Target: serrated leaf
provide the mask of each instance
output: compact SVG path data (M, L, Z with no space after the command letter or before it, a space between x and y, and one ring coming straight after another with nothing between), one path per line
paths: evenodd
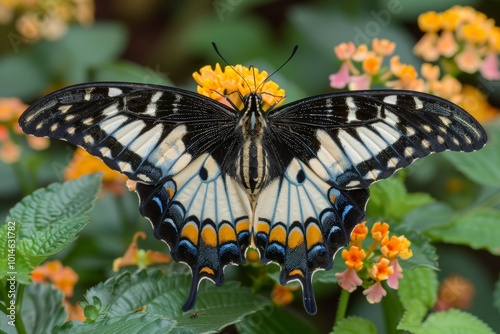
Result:
M494 334L493 330L486 324L471 314L454 309L447 311L434 313L429 316L416 333L417 334L440 334L444 333L451 334L461 334L465 333L470 334Z
M402 330L407 331L413 333L417 331L421 327L423 319L428 311L428 309L422 302L418 300L414 300L407 303L407 307L400 322L397 327L398 330Z
M367 207L367 216L375 218L382 217L387 220L401 221L404 216L409 212L419 207L432 202L434 199L429 195L425 193L408 193L402 181L396 177L390 178L374 184L370 187L371 197Z
M496 255L500 255L500 211L492 208L484 208L479 207L466 212L466 213L454 216L448 225L429 229L426 233L434 240L449 243L466 245L476 249L485 249Z
M26 327L27 333L37 334L48 333L52 333L52 328L58 325L62 325L66 320L67 314L63 305L63 301L64 297L61 291L48 284L36 284L25 287L22 305L22 315L24 323Z
M88 214L93 206L96 195L99 189L101 177L99 174L93 174L74 180L63 183L54 183L45 188L39 189L24 198L15 206L9 212L7 219L8 221L17 220L23 224L23 228L20 232L22 237L30 236L34 232L49 228L54 222L73 217Z
M414 301L420 301L423 305L429 309L433 307L437 299L438 281L437 275L435 271L426 267L417 267L410 270L405 270L403 273L404 277L399 282L399 294L401 303L406 310L410 309Z
M360 317L352 316L344 319L336 323L331 334L356 334L360 333L367 334L373 334L377 333L375 325L371 322L367 320Z
M0 279L5 277L12 271L18 272L16 278L19 283L26 284L30 283L29 275L35 266L42 262L45 258L62 250L70 244L89 221L89 213L92 207L100 185L100 175L94 175L61 184L57 183L53 184L46 188L37 190L31 195L27 196L10 211L7 218L8 223L0 226L0 240L2 244L0 248ZM9 238L13 240L15 255L15 268L11 268L8 260L10 243ZM9 224L15 224L15 236L9 236Z
M273 305L269 305L262 310L247 316L241 322L235 323L239 333L252 334L270 333L275 334L304 333L311 334L317 333L317 330L312 326L310 322L298 315Z
M153 315L137 313L137 314L124 315L106 319L92 324L87 324L75 321L67 323L63 326L56 328L52 333L56 334L71 333L69 334L88 333L111 334L119 333L136 334L141 334L145 333L152 334L159 334L170 333L175 326L175 322L168 320L156 315Z
M448 224L452 218L455 213L453 209L446 204L442 202L433 202L417 208L409 212L403 219L401 226L407 227L413 230L420 231L424 231L430 228L437 227Z
M223 328L240 320L246 315L257 312L270 304L268 300L253 293L248 287L241 287L237 282L227 282L221 287L217 287L206 281L200 285L197 301L197 306L192 311L186 312L181 311L182 304L187 297L191 283L191 275L165 274L159 271L140 271L135 273L126 272L116 277L110 279L89 290L84 297L90 305L95 304L95 296L100 300L102 313L101 317L109 318L124 315L137 310L145 309L151 315L157 315L177 321L177 327L186 330L190 330L194 333L202 333L216 332Z
M488 134L488 143L484 148L476 152L465 154L447 153L443 155L452 162L454 166L472 180L480 184L490 186L496 186L500 185L500 169L497 167L500 166L500 122L498 121L485 127Z

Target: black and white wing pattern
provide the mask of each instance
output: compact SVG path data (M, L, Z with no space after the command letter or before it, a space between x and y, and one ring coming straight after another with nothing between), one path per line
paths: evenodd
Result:
M272 261L279 263L282 267L280 279L282 284L296 279L302 284L304 306L308 313L315 314L316 308L312 286L312 276L316 270L331 268L334 256L339 248L347 245L353 228L364 219L365 209L369 196L368 186L374 182L388 177L399 169L407 166L417 159L432 153L448 150L469 152L482 148L488 139L484 130L475 119L455 104L431 95L414 92L389 90L385 91L361 91L329 94L300 100L270 111L267 115L268 130L264 135L263 144L268 153L271 169L279 171L272 174L278 175L261 193L255 209L252 235L263 262Z
M482 148L487 140L487 135L481 125L468 113L453 103L432 95L410 91L380 90L345 92L317 96L297 101L274 110L268 115L273 144L288 147L290 152L289 156L276 156L281 165L286 165L292 156L301 160L323 180L341 189L355 189L368 187L372 183L390 176L396 171L429 154L448 150L468 152Z
M251 209L243 187L223 170L228 164L234 146L242 141L235 129L238 119L234 111L215 101L187 91L161 86L120 83L94 83L69 87L51 94L37 101L26 110L19 120L20 125L25 133L65 140L82 147L90 153L100 158L110 167L139 182L137 186L141 213L151 221L156 237L167 242L174 260L185 263L192 269L193 281L191 293L183 309L187 310L194 306L199 281L204 278L212 279L217 285L223 285L223 267L230 263L238 264L244 262L244 253L249 244L249 234Z

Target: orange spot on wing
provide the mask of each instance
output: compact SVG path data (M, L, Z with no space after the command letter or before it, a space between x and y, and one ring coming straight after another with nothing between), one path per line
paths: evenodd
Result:
M261 221L258 221L255 227L256 233L262 232L261 233L269 234L270 227L269 223Z
M175 190L169 187L165 189L167 190L170 200L171 199L172 199L175 193Z
M304 275L302 271L303 270L297 269L295 269L291 271L288 275L289 277L297 275L304 277Z
M214 274L214 273L213 269L212 269L208 267L202 267L199 271L199 273L206 273L213 276Z
M231 242L235 242L236 240L236 235L234 230L231 226L227 224L223 224L219 229L218 235L219 239L219 243Z
M297 228L293 228L290 232L288 239L288 247L292 249L294 249L304 244L304 236L302 232L302 231Z
M336 195L332 195L330 198L331 203L335 203L337 196Z
M236 231L239 235L240 232L245 232L249 231L250 223L249 221L245 220L244 220L236 223Z
M306 230L306 238L307 248L309 249L318 243L322 243L323 241L323 236L320 229L319 229L318 225L314 224L309 224Z
M197 226L193 224L186 224L183 228L181 232L181 238L186 238L191 241L194 245L198 245L198 231L199 233Z
M208 226L204 226L201 232L201 236L204 244L207 246L212 247L216 247L217 245L217 236L215 231L213 227L206 225Z
M272 228L269 238L269 242L278 242L284 245L286 244L286 231L284 227L280 225L278 225Z

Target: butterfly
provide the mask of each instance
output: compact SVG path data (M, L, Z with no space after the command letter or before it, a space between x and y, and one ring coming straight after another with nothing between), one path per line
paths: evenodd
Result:
M352 229L364 219L370 184L390 176L418 159L433 153L448 150L469 152L483 148L487 139L485 131L475 119L457 105L435 96L411 91L379 90L339 92L310 97L263 111L261 93L254 91L244 96L242 108L232 107L190 91L158 85L115 82L98 82L71 86L47 95L34 103L20 117L19 123L24 132L34 135L62 139L79 146L136 182L141 214L150 220L155 236L169 245L173 259L188 265L192 273L192 284L183 311L191 309L195 304L200 280L209 279L219 286L224 283L224 266L243 264L248 247L257 248L262 263L274 262L281 266L280 284L296 280L302 284L304 310L313 315L317 310L312 283L315 271L331 269L336 251L348 244Z

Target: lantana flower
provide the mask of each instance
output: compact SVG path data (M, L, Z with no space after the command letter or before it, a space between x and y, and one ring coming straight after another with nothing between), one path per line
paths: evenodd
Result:
M31 276L32 281L39 284L44 283L48 283L52 284L64 294L63 304L68 314L67 320L74 320L83 321L85 318L82 308L77 304L71 304L68 299L73 296L73 291L78 279L78 275L71 267L63 266L59 260L50 261L38 266L32 271Z
M123 267L136 265L139 269L143 269L151 265L160 264L167 264L171 261L171 257L161 252L150 250L144 250L139 248L137 241L139 238L146 239L146 234L141 231L134 233L134 235L131 243L127 249L123 257L120 257L114 260L113 265L113 271L117 272Z
M393 289L398 289L398 281L403 277L402 272L403 270L398 261L398 258L404 260L409 258L413 255L410 249L411 242L404 236L400 236L390 235L390 228L388 224L384 222L377 222L372 225L370 232L372 243L369 247L363 248L363 242L367 237L369 233L365 222L357 225L351 234L351 241L347 248L343 250L341 254L345 262L347 269L342 272L335 275L337 277L339 285L345 290L352 293L358 286L366 287L363 292L369 303L378 303L387 293L381 282L387 281L387 285Z
M197 91L200 94L211 98L225 104L230 105L228 98L237 108L241 108L243 104L241 97L253 92L262 93L263 110L266 110L272 106L277 106L284 102L285 95L285 91L279 88L278 84L272 81L267 79L269 75L266 71L260 71L254 67L249 68L241 65L227 66L222 70L221 66L217 63L214 68L208 65L201 68L199 72L193 73L193 77L198 84Z
M18 119L22 113L28 106L26 105L20 100L16 98L0 98L0 160L7 164L11 164L17 162L21 155L21 147L20 143L21 138L24 138L29 147L35 150L42 150L47 149L50 143L48 139L30 136L26 136L20 128L17 122Z
M53 40L58 39L64 35L68 29L70 22L77 22L84 25L92 24L94 18L94 0L60 0L48 3L41 1L26 1L12 0L10 1L0 1L0 24L8 24L15 20L15 27L22 37L29 41L35 41L39 39L44 39Z

